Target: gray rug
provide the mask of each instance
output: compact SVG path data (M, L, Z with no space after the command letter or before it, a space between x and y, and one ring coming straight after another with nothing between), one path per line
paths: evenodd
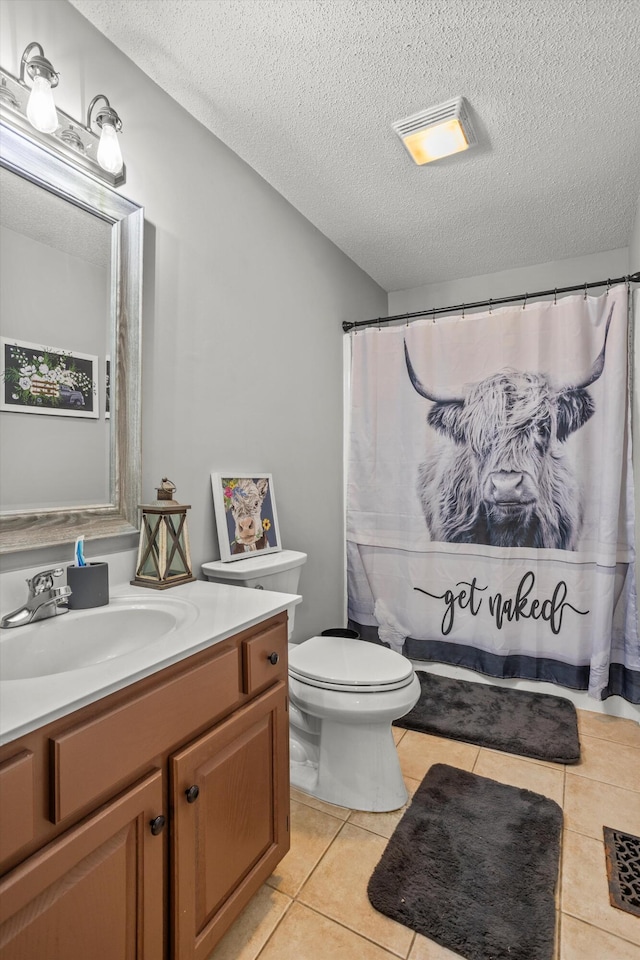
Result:
M389 842L368 884L368 897L377 910L469 960L553 960L555 921L554 891L558 873L562 812L556 802L530 791L509 786L442 764L432 765Z
M566 698L528 692L449 678L416 671L421 685L421 695L415 707L407 714L394 722L397 726L430 734L459 740L531 758L567 764L578 763L580 756L576 709Z

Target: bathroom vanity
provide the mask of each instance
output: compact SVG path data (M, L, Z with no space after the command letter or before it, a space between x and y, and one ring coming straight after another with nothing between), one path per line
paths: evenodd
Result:
M0 954L2 960L91 958L105 960L204 960L247 902L273 870L289 848L289 787L287 650L287 607L299 597L196 582L169 592L194 607L198 615L145 648L63 674L0 681L0 697L7 693L0 750ZM31 704L26 717L23 703L30 690ZM13 728L7 710L17 717Z

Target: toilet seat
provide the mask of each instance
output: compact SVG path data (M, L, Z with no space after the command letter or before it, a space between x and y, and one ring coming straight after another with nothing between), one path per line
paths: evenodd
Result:
M414 675L411 662L395 652L381 645L344 637L316 636L296 646L289 654L289 675L301 683L330 690L363 693L383 692L403 688L411 683Z

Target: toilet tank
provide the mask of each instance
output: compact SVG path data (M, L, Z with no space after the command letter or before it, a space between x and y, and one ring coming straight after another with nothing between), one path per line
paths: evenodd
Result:
M203 563L201 569L207 580L226 584L293 594L297 594L301 568L308 558L305 553L289 550L283 550L263 555L258 554L238 560L224 562L219 560ZM295 606L288 607L288 633L291 638L294 622Z

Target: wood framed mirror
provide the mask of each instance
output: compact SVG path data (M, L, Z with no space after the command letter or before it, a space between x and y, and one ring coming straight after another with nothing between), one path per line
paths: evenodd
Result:
M0 515L0 553L7 553L65 543L82 534L89 540L137 531L141 476L140 357L144 210L92 175L60 159L2 119L0 126L0 171L3 196L13 201L0 204L4 269L0 334L3 353L0 420L2 439L2 511ZM24 392L29 375L22 376L17 365L45 377L53 361L67 368L81 355L92 355L94 378L91 403L75 388L64 384L54 402ZM22 354L9 354L10 344L25 343ZM71 271L82 263L80 274Z

